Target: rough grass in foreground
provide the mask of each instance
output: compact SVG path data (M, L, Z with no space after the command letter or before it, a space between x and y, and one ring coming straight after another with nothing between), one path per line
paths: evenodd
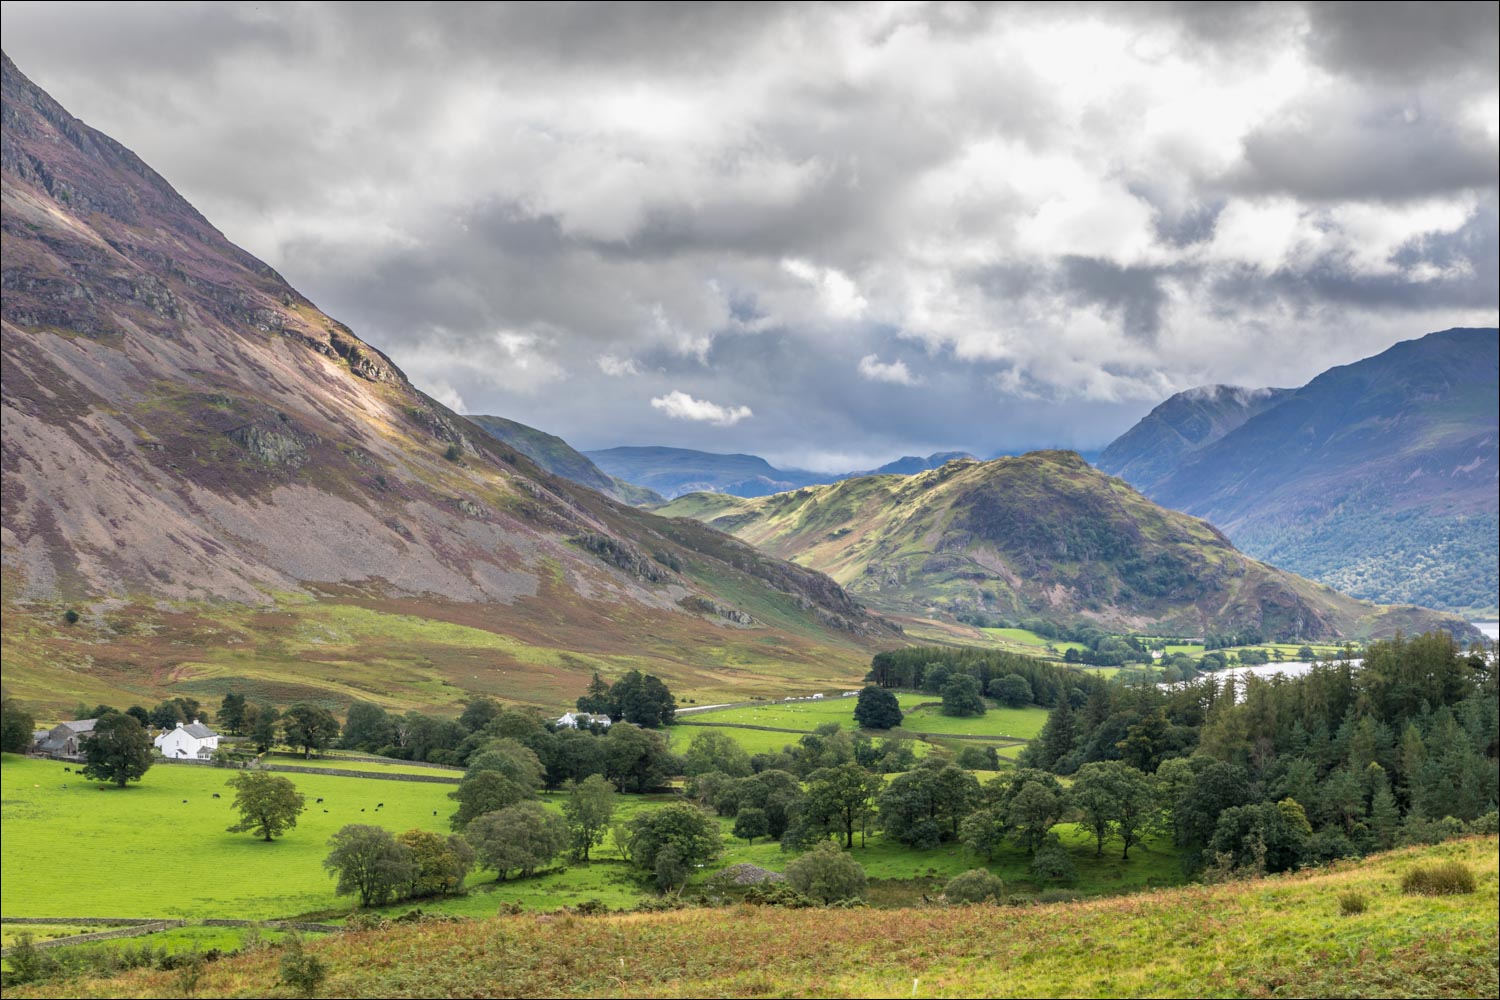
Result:
M1322 871L1212 887L1201 886L1087 902L1019 908L985 906L879 911L776 910L750 907L628 916L523 915L462 924L421 924L336 936L308 946L331 970L321 989L329 995L357 997L466 996L1005 996L1493 996L1497 995L1496 837L1485 837L1402 851ZM200 996L286 996L278 982L279 949L210 964L196 986ZM174 996L179 986L171 974L142 972L111 979L7 990L7 996ZM1437 897L1401 894L1402 873L1417 864L1451 859L1480 872L1475 895ZM1369 913L1341 916L1335 897L1356 890L1372 898Z

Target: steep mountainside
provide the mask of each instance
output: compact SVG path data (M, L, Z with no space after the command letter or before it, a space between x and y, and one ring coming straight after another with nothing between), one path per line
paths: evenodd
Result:
M277 696L341 690L349 670L313 668L315 635L302 630L313 602L337 599L404 615L444 619L525 642L491 643L495 651L482 665L455 656L448 681L431 637L412 647L394 639L392 656L426 673L432 698L453 700L465 689L552 699L595 669L618 670L648 651L659 673L678 668L683 688L720 689L762 666L782 673L809 663L847 676L868 653L863 642L891 634L826 576L764 556L715 532L664 522L554 476L415 389L391 361L300 295L269 267L233 245L133 153L68 114L5 59L3 66L3 550L7 689L54 700L75 691L145 690L182 682L210 694L239 678ZM223 601L290 609L291 619L249 619ZM356 688L359 696L389 697L394 669ZM78 630L57 629L64 601L86 609ZM542 672L523 683L499 675L517 665ZM357 656L358 634L335 630L350 655Z
M562 438L506 418L484 415L470 415L466 418L495 438L510 445L547 471L633 506L663 503L666 499L653 490L607 475L585 456L574 449Z
M1140 444L1152 436L1139 425L1113 444L1100 466L1119 473L1160 503L1212 520L1249 553L1362 597L1416 602L1449 609L1494 608L1500 581L1494 554L1500 546L1500 357L1496 329L1455 329L1400 343L1377 356L1329 370L1211 442L1179 456L1177 466L1163 476Z
M779 469L757 456L741 454L718 454L685 449L649 446L645 447L620 447L584 453L611 476L654 489L671 499L692 492L719 492L742 497L758 497L811 485L823 484L864 475L893 474L908 475L936 468L956 458L973 458L965 452L940 452L926 457L904 456L877 469L837 474L816 473L797 469Z
M1215 442L1257 414L1277 403L1292 391L1284 389L1248 389L1234 386L1212 385L1194 388L1170 397L1107 448L1096 463L1101 470L1125 479L1149 495L1151 487L1176 470L1190 454Z
M823 570L873 606L895 611L983 612L1006 617L1034 615L1060 620L1088 620L1114 628L1160 628L1173 633L1226 632L1253 623L1269 636L1314 638L1377 635L1441 625L1462 631L1468 627L1458 619L1415 608L1384 608L1361 602L1244 556L1208 523L1156 506L1120 480L1096 471L1073 452L1049 451L986 462L958 461L913 477L870 476L754 500L702 493L680 498L658 511L664 516L690 516L730 532L768 552Z

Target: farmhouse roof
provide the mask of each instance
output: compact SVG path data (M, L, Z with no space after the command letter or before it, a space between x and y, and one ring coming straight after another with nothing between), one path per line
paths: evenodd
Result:
M204 739L213 737L218 735L215 731L195 720L192 724L183 724L179 726L186 734L197 739Z
M92 732L98 720L98 718L92 719L60 722L60 726L76 734Z

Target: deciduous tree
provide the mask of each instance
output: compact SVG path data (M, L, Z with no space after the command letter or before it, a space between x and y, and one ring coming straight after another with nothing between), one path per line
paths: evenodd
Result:
M82 741L81 750L85 758L84 775L95 780L112 782L123 789L128 781L140 781L152 764L152 743L148 733L132 716L112 711L99 717L90 736Z
M295 828L298 816L305 807L305 799L290 779L262 771L241 771L226 783L236 791L233 806L241 815L240 821L228 828L228 832L252 832L268 842L288 829Z

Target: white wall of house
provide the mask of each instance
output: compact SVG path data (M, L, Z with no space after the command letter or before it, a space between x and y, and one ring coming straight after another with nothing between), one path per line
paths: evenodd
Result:
M181 726L154 739L155 744L166 758L193 758L203 756L210 756L219 745L219 735L200 739L190 735Z

